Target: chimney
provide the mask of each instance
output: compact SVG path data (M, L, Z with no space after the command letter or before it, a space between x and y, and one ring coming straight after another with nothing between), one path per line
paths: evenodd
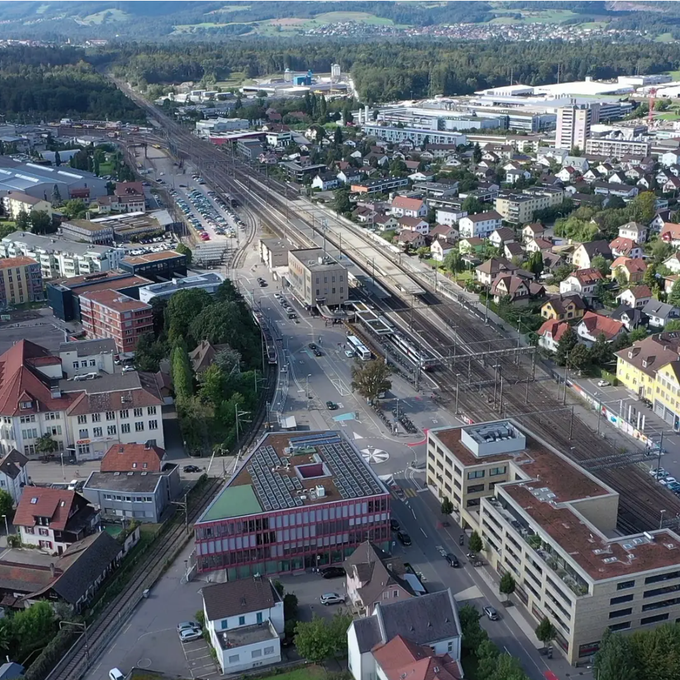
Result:
M55 566L53 562L50 563L50 568L51 576L54 577L55 575Z

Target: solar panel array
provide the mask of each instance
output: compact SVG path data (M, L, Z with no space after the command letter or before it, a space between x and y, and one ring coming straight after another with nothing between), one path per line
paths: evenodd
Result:
M329 470L340 495L343 499L353 499L383 493L383 489L372 474L366 463L358 456L356 450L345 440L336 434L292 438L290 442L291 446L299 447L312 446L321 454L321 458ZM287 459L280 459L273 446L267 445L259 448L251 458L246 468L251 477L255 491L265 511L278 510L303 506L304 502L300 497L305 490L300 479L295 475L282 474L275 468L287 465ZM319 483L323 483L323 478L319 478Z

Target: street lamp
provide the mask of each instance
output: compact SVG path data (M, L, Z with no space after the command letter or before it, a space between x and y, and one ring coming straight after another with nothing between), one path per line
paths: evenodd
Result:
M9 535L8 520L6 513L1 516L4 518L6 532L6 536L8 536Z
M307 404L306 405L308 411L309 409L309 379L311 376L311 374L307 374L306 378L305 389L306 400Z

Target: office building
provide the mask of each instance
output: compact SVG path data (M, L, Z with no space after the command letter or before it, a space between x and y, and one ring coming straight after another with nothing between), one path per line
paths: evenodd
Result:
M390 494L352 443L337 431L292 434L272 433L264 436L236 474L194 525L198 572L224 570L228 581L266 574L286 573L333 564L341 564L363 541L370 540L387 551L391 543L390 520Z
M8 257L27 256L40 263L42 276L45 280L64 277L93 274L117 268L125 254L124 250L109 246L102 246L76 242L56 236L45 236L19 231L9 234L0 241L0 257Z
M327 307L335 307L344 303L348 297L348 283L347 272L346 268L331 257L320 248L290 250L288 254L289 281L296 297L308 308L320 305Z
M563 189L545 187L538 189L528 189L520 193L500 193L494 202L495 211L501 215L504 221L514 224L525 224L531 222L536 211L542 210L562 203L564 196Z
M557 116L556 138L555 147L561 149L570 149L577 147L583 151L586 149L586 143L591 135L591 129L593 114L592 108L587 105L575 105L558 109Z
M363 129L366 135L372 137L394 143L412 142L416 146L421 146L425 144L454 144L457 146L466 144L467 140L465 135L454 131L442 131L435 129L429 129L406 127L398 127L386 126L375 124L364 124Z
M80 295L80 304L82 325L88 339L103 338L113 338L119 352L131 352L135 350L139 339L142 335L153 332L153 322L152 307L148 304L130 297L114 290L106 290L88 292Z
M436 496L452 500L456 520L481 534L488 563L501 575L509 571L516 581L515 594L537 625L545 617L556 627L555 645L572 665L589 660L598 650L604 631L630 631L680 617L680 599L672 596L680 587L678 560L680 536L668 528L623 537L617 531L619 494L556 449L510 419L467 426L433 429L428 432L427 457L427 484Z
M180 278L175 278L168 282L148 285L139 289L139 299L143 302L149 302L155 298L168 299L177 292L183 290L199 289L204 290L210 294L214 294L226 278L217 272L206 272L206 273Z
M40 264L30 257L20 256L0 259L0 308L4 309L9 306L21 304L44 300L43 282Z
M133 237L137 239L147 237L164 235L166 231L174 222L166 210L160 210L148 213L141 211L130 211L119 214L94 218L90 223L96 228L110 230L112 238L119 242L129 242Z
M155 252L137 256L128 256L121 260L120 267L122 270L134 275L149 278L157 282L167 281L177 276L186 276L187 272L186 255L170 250L169 251Z
M114 241L114 233L113 228L108 224L99 222L94 222L88 219L76 219L68 221L62 222L60 226L60 233L63 237L74 241L83 242L100 245L111 245Z

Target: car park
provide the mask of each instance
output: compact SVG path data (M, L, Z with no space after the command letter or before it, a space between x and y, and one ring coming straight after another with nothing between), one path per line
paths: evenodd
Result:
M397 534L397 538L401 544L407 547L412 545L412 542L410 537L406 532L402 531L398 531Z
M347 574L343 567L334 566L330 566L322 569L320 569L320 573L323 578L326 579L343 577Z
M600 380L597 382L597 386L600 387L610 386L611 383L609 381L605 380Z
M345 600L342 596L336 593L326 593L320 596L319 600L322 605L327 606L337 604L344 604Z
M484 613L490 621L498 621L500 617L499 616L497 611L494 607L490 606L486 606L482 609Z

